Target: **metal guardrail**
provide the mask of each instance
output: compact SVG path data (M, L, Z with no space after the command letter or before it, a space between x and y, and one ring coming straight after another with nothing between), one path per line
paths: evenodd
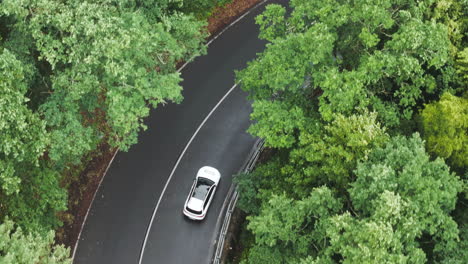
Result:
M231 189L233 189L228 206L227 207L223 223L219 233L219 236L217 240L215 254L212 263L215 264L219 264L223 253L223 249L231 218L237 202L239 194L235 183L232 183ZM247 160L240 171L243 173L247 173L251 172L255 165L262 151L264 146L264 142L262 139L258 139L251 151Z

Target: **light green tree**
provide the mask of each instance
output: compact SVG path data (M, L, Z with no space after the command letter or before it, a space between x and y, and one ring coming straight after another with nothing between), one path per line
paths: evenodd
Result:
M371 216L362 218L354 217L349 213L334 216L330 218L329 223L326 229L326 235L329 239L330 244L328 248L323 251L316 263L323 263L323 260L328 260L331 264L334 257L338 256L342 259L342 263L403 263L426 263L426 256L424 252L418 245L416 238L420 229L419 223L413 220L413 216L414 212L407 201L405 201L398 195L392 192L384 191L377 199L372 201L377 205Z
M26 233L19 227L15 227L15 224L10 219L5 219L1 225L0 223L0 264L72 264L71 260L69 257L70 251L62 245L54 245L54 232L50 231L46 236L42 236L36 233Z
M299 135L297 141L292 149L276 151L275 156L265 164L260 165L253 173L237 175L236 180L241 194L238 206L243 210L250 213L258 212L261 202L267 200L273 194L287 193L289 197L300 198L306 197L310 193L310 189L325 184L333 186L339 191L344 193L349 186L355 179L354 171L359 161L365 161L373 148L383 146L389 137L385 130L377 120L377 114L365 112L349 116L337 115L335 120L326 125L316 124L308 124L308 128L303 127L297 131Z
M376 147L381 146L388 140L388 136L385 130L377 120L377 113L365 113L348 116L337 115L333 121L317 131L311 130L305 131L300 134L297 147L291 150L289 163L282 168L283 175L287 175L287 181L294 186L295 192L306 192L311 186L325 184L332 185L342 191L346 190L349 183L354 181L355 178L353 172L356 168L357 162L366 160L371 150Z
M447 159L450 163L459 168L468 167L468 99L461 97L457 97L448 93L442 95L439 101L427 104L421 113L422 121L422 129L424 138L428 147L428 151L440 157Z

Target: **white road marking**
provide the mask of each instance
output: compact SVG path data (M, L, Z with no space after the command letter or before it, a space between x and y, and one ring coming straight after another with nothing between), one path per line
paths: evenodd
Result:
M161 201L170 182L177 168L185 153L196 136L200 130L206 122L219 106L229 95L237 86L235 83L230 89L220 100L212 109L198 127L190 139L181 153L172 170L164 187L154 210L149 224L147 229L142 247L140 254L138 263L141 264L143 259L144 252L151 228Z

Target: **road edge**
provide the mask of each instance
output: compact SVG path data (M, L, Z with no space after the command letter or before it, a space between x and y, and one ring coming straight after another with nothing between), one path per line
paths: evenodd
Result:
M214 247L210 247L209 256L211 256L209 263L219 264L223 254L223 249L225 241L228 228L230 224L231 217L236 205L238 197L237 185L232 181L230 188L226 197L224 201L219 215L215 227L216 233L211 241L214 241L213 246ZM264 146L264 140L258 137L256 141L253 145L247 157L238 173L250 173L254 167L262 151Z
M76 242L74 246L72 255L71 260L73 264L76 253L83 229L87 219L93 203L100 187L114 159L119 151L118 147L114 152L112 157L105 170L103 175L100 180L92 199L89 207L88 208L82 223Z

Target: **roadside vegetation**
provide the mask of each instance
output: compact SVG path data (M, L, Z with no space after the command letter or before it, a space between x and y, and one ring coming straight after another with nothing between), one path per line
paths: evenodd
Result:
M73 216L65 212L73 201L69 201L69 190L80 194L81 190L70 190L71 185L83 181L81 173L89 161L101 155L103 151L118 148L124 152L138 141L138 133L146 128L143 121L152 108L171 102L182 102L180 75L176 70L176 64L205 53L204 41L207 36L205 20L214 8L230 1L206 0L98 0L94 1L72 0L57 1L51 0L3 0L0 4L0 232L0 263L70 263L69 250L62 246L55 246L54 233L64 223L74 222Z
M322 0L290 0L290 11L279 5L271 5L256 19L261 29L259 37L268 41L267 49L236 76L253 101L251 134L265 139L266 146L270 148L270 158L250 174L238 175L236 179L240 192L238 207L247 213L246 227L241 235L243 251L240 258L241 263L267 264L298 263L468 263L468 135L468 51L467 26L468 1L462 0L334 1Z

